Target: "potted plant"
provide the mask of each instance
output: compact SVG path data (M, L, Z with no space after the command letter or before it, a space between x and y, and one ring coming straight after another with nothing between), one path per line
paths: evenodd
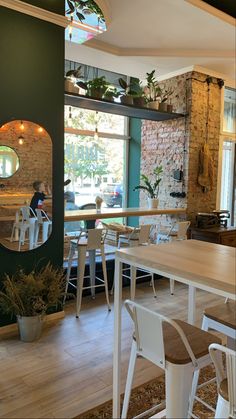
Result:
M119 79L119 84L122 89L120 99L123 104L133 105L133 97L131 89L131 87L124 79L120 78Z
M62 298L65 293L65 277L63 271L55 268L48 264L37 272L33 271L28 274L21 270L12 276L6 275L3 284L3 288L0 292L0 308L2 312L16 316L21 340L25 342L30 342L39 338L42 330L43 318L49 308L55 307L60 304Z
M132 89L131 92L133 96L133 104L140 107L145 107L146 105L146 99L144 93L144 89L142 86L140 81L136 79L136 80L133 81L131 88Z
M67 0L68 9L66 10L66 14L70 15L70 16L75 14L81 23L85 20L85 15L93 14L97 15L98 21L102 23L105 23L105 19L102 11L99 6L98 6L94 0Z
M108 85L110 84L106 81L105 76L101 76L88 81L89 82L81 82L81 81L77 83L79 87L80 87L86 91L86 96L87 96L98 99L102 99L110 85Z
M161 93L161 89L157 80L155 76L155 70L154 70L150 73L146 73L146 77L147 85L144 90L148 104L148 107L157 110L159 107Z
M77 81L81 76L81 66L77 67L79 68L73 70L69 70L66 74L65 79L65 90L66 92L75 93L79 94L79 87L76 83Z
M173 110L170 107L171 105L168 105L167 102L168 98L173 94L173 90L169 89L161 91L161 101L159 105L159 110L162 111L167 111L168 107L169 106L169 111Z
M103 96L103 98L109 101L114 101L114 99L119 97L120 96L120 92L118 92L118 91L115 87L111 86L109 86L105 92Z
M161 174L163 173L163 169L162 166L158 166L153 170L154 181L149 180L147 176L143 174L141 174L141 180L144 184L139 185L134 188L134 192L136 190L143 190L147 193L148 197L148 207L151 208L156 208L158 207L158 203L159 185L161 181Z

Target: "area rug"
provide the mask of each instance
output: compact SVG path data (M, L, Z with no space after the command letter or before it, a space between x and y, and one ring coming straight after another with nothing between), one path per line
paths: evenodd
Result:
M165 399L165 383L164 376L161 376L133 389L129 407L128 418L132 418L136 416L158 404ZM73 419L112 419L112 400L108 401L99 406L81 414ZM217 396L216 382L213 382L199 389L197 395L202 399L208 402L208 404L215 408ZM198 402L195 401L193 413L201 419L209 419L214 417L214 413ZM206 381L215 376L215 373L212 367L207 367L202 370L200 375L199 384ZM142 419L146 419L150 416L143 415Z

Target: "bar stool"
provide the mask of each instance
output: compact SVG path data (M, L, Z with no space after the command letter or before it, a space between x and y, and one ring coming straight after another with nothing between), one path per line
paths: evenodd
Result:
M235 378L236 374L236 352L231 349L225 347L221 345L215 344L211 344L209 348L210 355L214 364L216 371L218 390L218 397L215 415L215 419L221 419L236 418L236 382ZM226 357L226 374L222 367L222 358L220 363L219 360L219 354L221 358L224 353Z
M104 241L105 237L104 233L102 229L91 229L87 231L85 236L82 230L77 240L70 240L70 247L67 272L66 281L66 287L64 301L65 302L66 295L68 288L69 282L77 290L76 295L76 317L78 318L80 313L82 298L82 293L84 289L91 289L91 294L94 299L95 297L95 288L100 287L105 287L105 292L108 309L110 311L111 309L109 301L107 276L105 255L104 248ZM71 281L70 276L73 257L76 251L78 252L77 281L76 287ZM96 250L100 251L102 260L103 280L100 278L95 276L95 264ZM89 253L90 267L90 275L85 277L84 276L86 257L87 252ZM86 287L83 286L84 282L84 278L90 278L90 285ZM99 284L95 285L95 279L99 280Z
M235 350L236 332L236 303L231 301L231 302L227 300L227 302L211 307L205 309L204 312L202 324L202 330L207 331L211 329L221 333L227 336L227 341L228 346L234 346ZM195 371L194 375L191 394L190 401L190 415L193 409L194 401L195 400L205 405L209 409L214 412L216 411L208 404L196 395L198 389L207 385L211 382L215 381L215 377L207 381L198 386L198 382L199 376L200 371Z
M168 232L166 233L159 232L157 236L157 244L162 244L160 243L178 240L186 240L187 238L187 231L190 225L190 221L182 221L180 222L174 222L171 226ZM171 295L175 294L174 293L174 280L170 278L170 285Z
M126 300L125 306L134 324L134 332L126 384L122 413L121 418L126 418L128 409L133 380L136 358L140 356L152 362L165 371L166 403L166 411L163 411L163 416L167 418L187 418L189 405L189 395L191 388L192 378L194 371L210 364L211 360L210 356L208 352L208 348L211 343L221 343L220 339L211 334L180 320L172 320L148 309L132 301ZM149 415L159 407L163 407L163 403L145 412L141 415Z
M52 227L52 222L49 218L44 210L36 208L38 209L34 210L36 211L37 220L35 228L35 248L38 244L38 239L40 227L42 230L42 243L46 242L48 238L51 233Z
M26 237L26 233L28 233L29 243L29 250L32 250L34 247L34 238L35 230L36 216L34 212L30 206L24 206L19 209L16 214L16 218L14 223L13 226L10 241L13 242L15 232L19 232L19 240L18 251L20 251L21 247L21 245L24 245Z

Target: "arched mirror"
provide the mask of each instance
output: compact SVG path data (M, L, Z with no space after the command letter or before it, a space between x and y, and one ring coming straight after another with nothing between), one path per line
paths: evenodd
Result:
M17 154L13 148L7 146L1 145L0 146L0 178L4 178L2 179L8 178L14 175L18 169L19 167L19 158Z
M48 240L52 230L52 198L51 194L52 180L52 143L49 135L44 128L32 122L28 121L15 120L0 126L0 244L13 251L27 251L32 250L40 246Z

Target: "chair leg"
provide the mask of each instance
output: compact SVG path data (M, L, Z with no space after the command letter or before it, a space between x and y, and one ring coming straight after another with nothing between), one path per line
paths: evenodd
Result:
M175 281L172 279L170 279L170 291L171 295L174 295L174 289Z
M66 279L66 283L65 294L63 300L63 305L65 304L67 292L68 292L68 288L70 277L72 264L74 253L75 255L75 248L71 243L70 247L70 251L69 254L68 263Z
M96 261L96 250L89 250L89 262L90 268L89 266L90 272L90 279L91 293L92 299L95 299L95 289L94 287L95 283L95 279Z
M130 268L130 298L133 302L134 298L135 300L136 285L137 270L136 267L132 266Z
M151 273L151 285L153 289L154 297L155 298L157 298L157 293L156 292L154 279L154 275L155 274Z
M107 301L108 311L111 311L111 308L109 300L108 284L107 275L106 262L105 257L104 246L101 247L102 265L103 273L105 289L106 301Z
M166 366L166 381L165 385L166 389L166 419L174 419L187 418L188 416L190 391L192 382L193 372L194 368L192 364L184 365L180 365L168 363Z
M218 395L217 406L216 405L215 419L228 419L229 417L229 412L230 414L229 407L229 402L222 398L221 395Z
M121 418L123 419L127 418L127 414L129 405L130 397L132 388L134 373L136 360L137 358L137 349L136 342L133 340L132 344L130 357L128 371L124 396Z
M80 313L82 298L83 289L84 275L86 259L86 246L78 246L78 259L77 278L77 286L76 305L76 317L78 318Z

